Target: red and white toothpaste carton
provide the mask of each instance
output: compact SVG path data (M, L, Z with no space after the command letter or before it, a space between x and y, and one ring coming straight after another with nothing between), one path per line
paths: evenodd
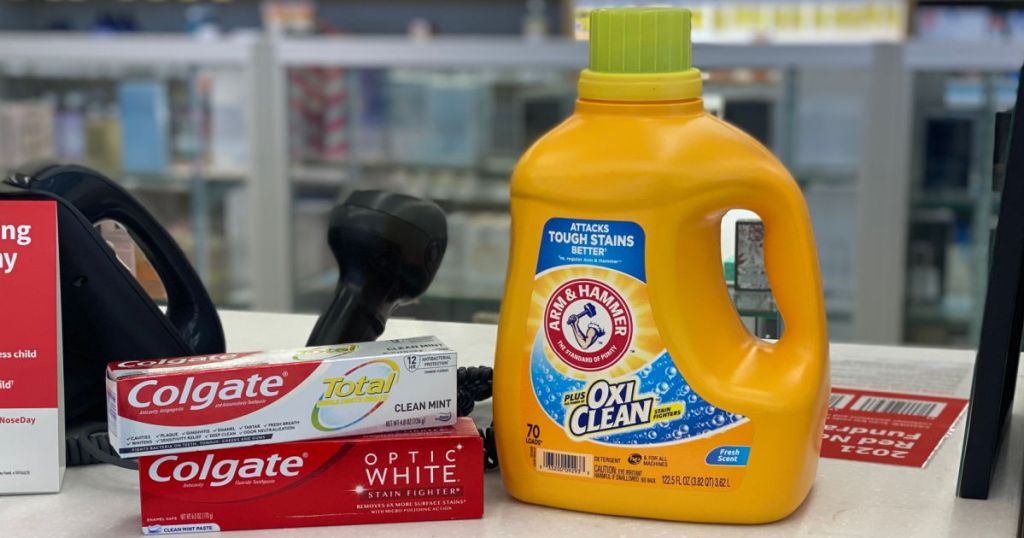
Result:
M407 339L290 350L120 362L107 365L108 428L111 445L124 457L179 452L436 427L454 424L456 416L456 354L433 336Z
M159 534L353 524L482 518L483 511L483 442L470 418L460 418L454 427L358 437L285 443L139 458L142 528L143 534Z

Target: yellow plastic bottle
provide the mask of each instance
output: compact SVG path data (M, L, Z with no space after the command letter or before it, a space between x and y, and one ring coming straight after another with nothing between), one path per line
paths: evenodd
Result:
M808 211L798 186L771 153L743 132L703 112L700 74L690 63L690 13L685 9L625 8L594 11L591 21L590 68L581 72L576 113L537 142L520 160L512 181L512 236L511 257L499 330L494 390L495 420L502 474L507 490L521 501L583 511L684 521L758 523L783 519L802 503L814 481L829 390L827 334L819 272ZM724 282L719 246L721 216L733 207L757 211L766 225L766 267L786 328L777 344L753 338L738 318Z

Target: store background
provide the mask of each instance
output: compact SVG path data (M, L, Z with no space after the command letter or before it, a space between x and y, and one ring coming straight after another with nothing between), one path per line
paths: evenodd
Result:
M584 12L627 2L574 0L332 0L306 1L0 0L0 166L7 168L38 157L86 163L116 178L149 207L184 248L220 307L317 313L330 297L337 274L324 238L328 211L353 188L387 188L433 199L449 212L450 244L442 270L428 293L400 315L455 321L495 321L503 285L509 235L508 180L514 161L534 139L571 113L577 73L586 61ZM694 9L695 63L704 70L706 106L761 139L785 162L804 190L814 220L833 340L973 347L979 329L991 230L997 207L991 183L996 112L1012 107L1024 45L1024 3L878 0L716 0L669 3ZM759 333L772 334L775 317L768 292L733 291L739 309ZM119 250L154 296L161 294L159 283L131 247ZM107 225L107 237L123 247L123 232ZM722 256L733 257L731 219Z

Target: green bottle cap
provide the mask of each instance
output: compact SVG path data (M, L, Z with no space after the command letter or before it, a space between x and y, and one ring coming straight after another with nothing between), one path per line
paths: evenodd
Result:
M687 71L692 67L690 34L691 28L691 11L681 8L609 8L593 10L590 16L590 48L589 69L594 73L635 74L669 73Z

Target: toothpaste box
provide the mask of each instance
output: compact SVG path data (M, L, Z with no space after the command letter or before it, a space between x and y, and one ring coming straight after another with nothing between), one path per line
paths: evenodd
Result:
M65 468L62 369L62 352L57 210L55 201L11 200L0 198L0 494L45 493L60 491Z
M159 534L351 524L466 519L483 517L483 443L471 419L462 417L453 427L359 437L295 442L140 458L139 477L143 534Z
M133 361L108 364L107 372L108 423L110 443L122 457L178 452L435 427L454 424L456 415L456 354L434 337L408 339L289 350Z

